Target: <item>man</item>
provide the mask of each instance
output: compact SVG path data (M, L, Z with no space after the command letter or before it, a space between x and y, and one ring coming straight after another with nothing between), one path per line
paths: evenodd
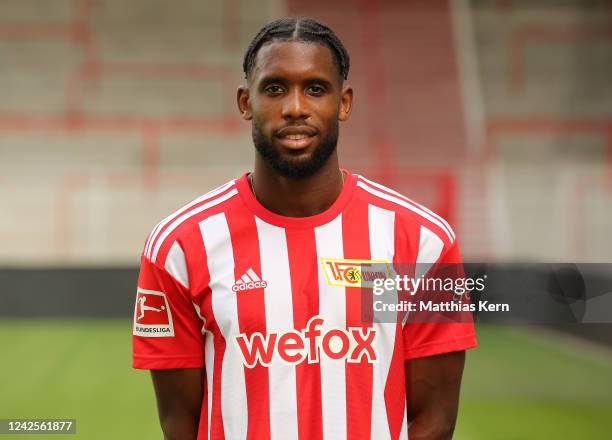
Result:
M237 104L243 118L252 122L252 136L256 151L254 171L209 192L159 223L148 237L143 253L137 298L146 297L151 307L165 306L165 315L149 313L134 323L134 367L151 370L162 428L167 439L406 439L450 439L456 419L460 381L464 363L464 350L476 345L472 324L416 324L364 322L361 316L361 289L354 287L355 272L348 279L340 276L348 265L372 262L458 262L459 256L454 234L443 219L391 190L340 168L336 148L339 122L349 119L354 90L344 83L349 71L349 55L332 30L310 19L283 18L267 25L257 34L246 52L243 65L247 84L237 91Z

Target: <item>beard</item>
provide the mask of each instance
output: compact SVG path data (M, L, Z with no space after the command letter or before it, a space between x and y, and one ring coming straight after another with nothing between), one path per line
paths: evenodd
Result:
M311 155L305 158L301 158L283 157L275 148L270 140L264 135L258 122L254 120L252 126L252 136L255 148L267 164L279 174L285 177L296 178L305 178L313 175L322 168L332 154L336 150L339 133L339 126L338 121L334 121L327 136L321 139L320 145L313 151Z

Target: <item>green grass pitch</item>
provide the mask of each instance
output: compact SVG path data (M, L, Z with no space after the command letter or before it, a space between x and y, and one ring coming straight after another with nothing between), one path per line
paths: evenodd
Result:
M0 373L0 418L77 418L77 435L0 435L0 440L33 438L72 439L149 439L162 438L158 424L153 391L148 373L131 369L131 348L130 323L123 320L4 320L0 324L0 345L3 351ZM498 327L479 326L478 331L480 347L468 353L463 384L460 411L455 438L459 440L488 439L597 439L610 438L612 424L612 357L596 356L589 351L564 343L562 338L546 338L536 332Z

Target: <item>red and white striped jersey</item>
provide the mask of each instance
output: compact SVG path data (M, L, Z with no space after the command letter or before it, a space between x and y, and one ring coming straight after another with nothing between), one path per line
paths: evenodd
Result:
M330 208L314 217L284 217L266 209L254 198L245 175L196 199L158 224L149 235L143 253L134 318L133 361L134 368L157 369L204 367L205 385L198 439L279 439L407 439L404 360L465 349L476 346L473 323L454 323L363 323L361 315L361 289L331 278L325 263L354 260L414 263L460 262L454 233L442 218L398 193L355 174L348 173L342 191Z

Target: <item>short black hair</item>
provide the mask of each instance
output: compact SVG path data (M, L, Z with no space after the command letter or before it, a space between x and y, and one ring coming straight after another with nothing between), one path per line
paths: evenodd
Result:
M274 21L264 26L255 36L251 42L244 56L243 65L243 71L247 79L255 64L255 58L260 48L267 43L274 41L298 41L318 43L328 47L331 51L333 59L342 78L347 80L350 63L350 59L348 53L341 41L333 31L325 25L315 20L305 17L285 17Z

